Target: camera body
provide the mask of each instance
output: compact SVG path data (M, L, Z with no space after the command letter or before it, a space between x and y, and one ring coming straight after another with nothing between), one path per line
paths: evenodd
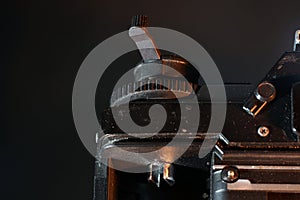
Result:
M95 178L94 200L129 199L137 200L148 199L238 199L300 199L300 144L299 140L300 128L300 53L296 43L294 51L284 53L261 82L256 86L240 83L224 84L227 100L217 102L218 105L227 107L226 117L223 129L207 132L210 123L212 103L208 87L202 83L201 78L184 59L174 56L158 56L160 61L165 64L172 64L173 68L185 75L197 98L197 102L192 102L188 95L182 95L180 102L175 98L170 97L169 92L184 91L177 88L185 82L171 82L176 79L170 74L157 74L159 70L155 70L144 67L145 60L135 68L136 82L144 82L136 89L131 89L126 85L126 91L120 90L113 94L111 106L102 112L101 125L105 135L97 141L98 145ZM138 125L143 126L156 120L149 117L149 110L152 106L158 104L166 110L166 121L162 129L155 136L150 132L141 132L137 131L131 135L126 134L119 126L117 122L130 118ZM134 158L127 158L125 154L119 154L117 149L121 148L127 152L145 153L162 149L176 137L179 142L161 151L155 162L145 163ZM195 123L188 120L182 120L185 116L181 109L189 110L200 108L200 119ZM176 154L182 148L181 143L185 143L187 138L192 141L187 150L177 159L173 162L168 162L168 157ZM138 16L134 18L134 27L144 27L145 16ZM142 164L147 169L142 173L129 173ZM169 82L168 88L159 87L157 80ZM121 164L124 168L131 169L126 172L116 169L112 166ZM202 148L207 148L208 153L203 156L198 156ZM143 59L150 54L141 50ZM197 129L197 133L190 135L189 131ZM203 145L207 141L212 141L211 146ZM148 80L156 80L155 84ZM128 101L128 106L122 103ZM209 87L220 87L217 85Z

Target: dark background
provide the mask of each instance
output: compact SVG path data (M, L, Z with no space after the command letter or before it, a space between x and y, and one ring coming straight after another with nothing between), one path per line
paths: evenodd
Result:
M20 1L1 2L1 68L0 79L1 83L0 178L0 199L70 199L75 200L92 199L93 175L93 158L83 146L76 132L72 117L71 97L73 84L77 71L87 54L99 43L109 37L128 28L132 16L138 14L147 14L150 18L150 25L172 29L185 33L193 38L206 48L216 63L226 82L248 82L256 84L284 52L292 50L294 31L300 27L300 1L243 1L237 0L217 1L213 0L205 1L116 1L112 0L108 1L95 0L83 1L74 0L46 1Z

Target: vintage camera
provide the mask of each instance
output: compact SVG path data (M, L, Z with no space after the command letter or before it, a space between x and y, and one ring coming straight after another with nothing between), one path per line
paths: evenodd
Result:
M129 31L130 36L136 44L144 61L135 66L134 74L135 82L125 85L114 92L111 101L111 106L102 112L101 123L105 135L97 141L98 145L95 177L94 200L118 199L131 200L166 199L212 199L216 200L231 199L300 199L300 144L299 140L300 122L300 56L299 39L300 31L296 31L294 51L284 53L261 82L256 86L237 83L225 84L227 101L217 103L227 106L226 118L223 129L219 132L207 132L211 116L211 99L208 88L198 71L194 69L192 65L183 58L170 52L160 53L146 29L148 21L146 16L139 15L133 18L132 26ZM151 121L148 110L157 103L167 111L166 122L162 129L157 134L135 131L136 136L125 134L115 121L131 118L140 126L145 126ZM176 137L178 142L170 145L162 151L151 161L133 157L127 157L126 153L121 153L115 149L120 148L128 152L145 153L158 150L170 143ZM183 122L183 128L179 129L179 124L185 116L180 107L187 110L200 109L200 120L197 124L187 120ZM177 159L171 162L167 159L178 152L188 139L193 141L187 150ZM213 147L206 156L199 157L199 152L205 141L213 141ZM167 65L181 73L186 79L181 78L159 65L149 68L148 63L158 63ZM142 173L133 173L140 164L149 169ZM126 171L115 169L113 165L121 165L130 170ZM197 96L197 102L191 102L190 95ZM196 128L196 133L191 135L192 128ZM113 110L120 115L113 116ZM127 108L131 112L124 112ZM180 103L177 97L181 98Z

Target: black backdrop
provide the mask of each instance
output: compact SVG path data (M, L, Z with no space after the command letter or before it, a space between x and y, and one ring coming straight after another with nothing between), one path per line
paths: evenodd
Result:
M243 1L237 0L217 1L213 0L183 1L176 0L172 1L104 1L98 0L82 1L76 0L44 1L20 1L1 3L1 70L1 96L0 181L0 199L66 199L79 200L92 198L93 169L93 158L85 149L76 133L72 117L71 98L73 82L81 63L90 51L103 40L129 27L131 16L138 14L149 14L151 26L164 27L177 30L192 37L205 47L216 63L226 82L244 82L257 83L284 52L292 49L292 40L295 30L300 27L299 1Z

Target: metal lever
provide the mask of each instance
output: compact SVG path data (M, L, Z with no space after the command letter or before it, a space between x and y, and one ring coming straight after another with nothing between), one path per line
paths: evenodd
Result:
M155 44L147 30L146 27L148 24L148 20L147 16L143 15L138 15L133 17L132 21L132 25L130 29L129 30L129 35L131 38L135 43L144 61L159 60L160 58L160 54Z

